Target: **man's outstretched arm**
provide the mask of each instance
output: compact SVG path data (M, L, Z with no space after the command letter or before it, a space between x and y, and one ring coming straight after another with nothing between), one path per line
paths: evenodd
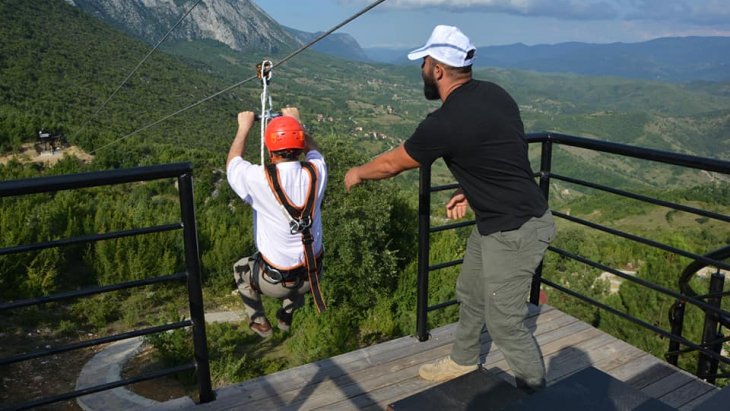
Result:
M406 151L403 144L391 150L381 154L363 165L351 168L345 175L345 182L346 190L349 192L352 187L366 180L377 180L389 178L395 176L403 171L419 167L421 165L409 155Z
M254 122L254 113L250 111L246 111L238 113L238 129L230 148L229 151L226 163L226 169L231 160L239 156L243 157L246 137Z

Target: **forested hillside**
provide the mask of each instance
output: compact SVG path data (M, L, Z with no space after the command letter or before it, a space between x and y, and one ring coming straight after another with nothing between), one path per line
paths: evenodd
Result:
M194 162L196 211L206 297L209 308L243 310L238 297L232 297L232 262L254 251L251 228L251 211L229 189L222 170L230 140L234 132L236 111L256 108L260 85L251 81L249 92L229 93L130 138L121 137L147 124L232 84L199 64L187 64L163 53L153 55L95 118L91 115L148 50L145 46L90 19L62 1L2 2L2 56L18 56L0 64L3 94L1 123L3 152L0 173L3 180L179 161ZM402 295L413 292L403 274L416 255L413 234L416 219L411 199L391 183L367 185L347 196L341 183L345 170L368 157L325 126L317 127L315 116L304 108L304 116L322 146L329 164L331 181L323 208L326 236L327 268L323 292L331 309L318 317L309 306L297 314L292 334L278 335L267 344L276 346L274 356L252 355L262 347L244 323L227 329L210 328L215 381L224 383L342 352L381 339L409 332L413 309L393 310L397 305L415 303ZM125 185L114 189L93 189L0 200L0 247L63 237L170 223L179 213L173 180L153 183ZM173 233L148 236L0 257L0 299L6 301L182 271L182 240ZM46 305L39 310L23 310L0 319L2 356L25 351L37 336L56 345L132 329L187 315L182 287L151 286L143 292L112 292L90 299ZM24 143L35 143L38 128L62 131L70 142L94 155L90 164L68 156L51 166L11 157ZM11 366L4 369L20 387L37 374L24 374L21 368ZM66 375L68 360L44 365L42 369ZM51 31L30 23L40 15L44 21L63 21ZM26 390L4 389L2 400L21 400ZM257 137L252 135L246 156L258 160ZM161 357L176 359L175 344L166 344ZM249 60L243 78L251 76L257 60ZM314 78L295 92L317 84ZM288 353L284 362L276 352Z
M149 51L148 46L104 25L62 1L5 1L1 2L0 43L3 59L0 74L2 81L0 111L0 146L5 152L16 149L22 141L34 141L38 129L42 128L64 132L73 144L78 144L88 151L92 151L181 108L196 102L224 88L226 84L163 53L154 53L150 57L97 115L95 113ZM223 149L232 131L230 120L240 106L253 106L257 95L255 90L241 88L221 96L210 104L190 111L108 150L123 150L153 142L192 148ZM136 165L130 157L125 165ZM113 162L99 167L119 166Z
M253 80L135 134L142 128L254 75L257 62L284 57L252 52L240 53L213 41L171 42L152 55L102 109L102 105L149 51L149 46L99 22L60 0L2 0L0 12L0 180L187 161L194 165L196 211L207 310L243 310L238 297L232 295L231 264L253 251L251 212L227 186L223 168L238 111L259 108L260 82ZM304 121L321 145L331 173L323 210L326 255L324 293L331 310L318 316L309 303L295 318L291 333L279 333L263 343L243 325L211 325L209 332L215 382L219 386L336 354L413 332L415 326L416 214L415 170L393 181L367 183L346 195L342 182L345 170L404 140L436 103L424 101L418 66L399 67L343 61L306 51L274 71L271 88L275 108L287 104L301 107ZM528 131L547 130L715 158L730 159L730 96L727 83L693 87L651 82L481 69L474 76L500 83L516 97ZM179 212L173 180L0 200L0 247L170 222ZM182 271L182 242L175 232L0 257L0 300L8 301L85 287ZM0 319L0 355L26 351L40 336L56 344L133 329L186 315L182 287L151 286L143 292L113 292L91 299L27 310ZM551 205L557 210L601 222L704 253L730 243L730 230L726 225L561 184L551 189ZM722 177L674 170L576 150L557 149L553 163L554 171L728 214L728 184ZM639 277L676 288L676 277L689 261L635 244L602 237L583 228L561 223L556 245L616 267L631 267ZM642 290L627 285L612 294L598 273L552 254L546 262L546 277L666 327L666 299L647 300ZM551 303L661 357L666 342L601 314L551 290ZM40 128L62 132L71 144L92 156L86 161L56 151L56 165L35 163L17 154L24 144L34 144ZM468 229L434 235L430 253L433 262L460 259ZM189 339L173 332L153 341L162 360L174 363L189 352ZM451 300L458 267L450 267L430 277L430 303ZM456 319L456 307L429 314L433 326ZM245 156L258 163L258 133L252 131ZM434 183L452 180L443 165L436 165ZM445 218L441 202L432 206L435 222ZM698 313L693 313L691 334L701 329ZM276 303L267 299L266 308L273 316Z

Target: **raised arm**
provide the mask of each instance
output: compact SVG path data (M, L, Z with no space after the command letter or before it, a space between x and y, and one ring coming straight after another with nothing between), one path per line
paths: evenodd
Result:
M254 113L250 111L246 111L238 113L238 129L230 148L229 151L226 163L226 169L231 160L239 156L243 157L246 137L254 122Z
M312 150L320 151L318 145L311 134L305 131L305 145L304 152L306 153ZM290 116L295 118L302 124L298 108L294 107L286 107L281 109L281 114L283 115Z

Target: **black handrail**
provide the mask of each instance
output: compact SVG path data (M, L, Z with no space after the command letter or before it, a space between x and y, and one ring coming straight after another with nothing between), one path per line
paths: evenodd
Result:
M683 304L690 303L704 310L707 318L715 317L720 319L719 323L726 326L725 320L730 318L730 313L722 309L719 300L727 294L716 286L705 296L674 291L626 274L568 251L550 246L548 251L609 272L615 275L661 293L677 298L681 305L672 310L671 317L679 320L673 321L671 333L552 282L542 279L542 262L534 276L529 301L534 304L539 304L540 284L545 284L622 317L669 339L671 345L667 355L668 360L685 351L700 351L702 356L710 362L702 369L697 368L702 377L713 383L715 377L724 375L717 373L717 363L730 363L730 358L720 355L719 345L725 340L722 336L706 337L698 344L681 337ZM730 162L585 138L550 132L531 133L526 136L528 143L541 143L540 171L534 175L539 178L539 186L545 198L549 198L550 182L552 178L629 198L730 223L730 216L686 206L566 176L551 174L553 144L563 145L701 170L730 174ZM457 303L453 300L428 306L428 274L432 271L461 264L464 260L456 260L431 264L429 258L429 234L474 224L469 222L430 228L430 193L458 188L458 184L430 187L431 164L427 164L420 167L419 209L418 305L416 333L419 340L424 341L428 339L427 313ZM701 255L597 224L552 210L555 216L595 229L686 257L693 260L685 271L692 270L690 275L707 264L728 270L730 265L722 260L728 257L724 252L730 250L730 245L710 254ZM705 329L712 329L714 323L708 323ZM686 346L687 350L679 349L680 344Z
M84 289L58 293L53 295L9 302L0 304L0 311L14 309L47 303L61 301L94 295L131 288L137 288L143 286L187 279L187 273L179 273L175 274L125 282L106 286L96 287L92 287Z
M676 153L667 151L645 148L623 144L591 139L552 132L542 132L540 133L531 133L526 135L527 143L546 142L553 142L558 144L587 149L630 157L673 165L708 171L730 174L730 162L722 160L701 157Z
M686 267L678 279L679 289L687 298L677 298L670 310L669 319L674 333L681 336L683 331L684 317L685 312L684 307L688 298L706 299L711 308L701 307L705 313L705 324L703 336L703 346L711 348L714 353L720 353L722 344L730 338L716 332L718 326L730 327L730 315L719 310L721 300L727 293L722 291L724 278L717 273L713 274L709 293L705 295L698 295L689 284L691 278L700 270L710 265L703 261L695 260ZM714 382L716 376L718 363L716 359L702 352L698 358L698 374L704 374L708 381ZM668 362L677 366L679 354L695 351L692 346L681 350L679 341L672 340L669 345L669 349L666 357ZM730 245L707 253L704 257L715 260L722 260L730 257Z
M83 341L58 347L45 349L9 357L0 358L0 365L6 365L42 357L94 346L124 340L141 336L149 335L178 329L192 325L191 321L187 320L177 322L135 331Z
M58 191L120 184L169 178L176 178L186 173L193 172L190 163L173 163L173 164L150 166L127 169L111 170L34 178L7 181L0 183L0 197L4 197L53 192Z
M698 296L698 294L693 290L689 284L691 277L698 271L710 265L707 262L699 260L695 260L688 265L682 273L678 282L681 291L685 294L691 296ZM704 255L705 259L716 260L723 260L730 257L730 245L718 249Z
M192 184L192 166L189 162L173 164L26 179L0 182L0 198L121 184L172 178L177 178L181 219L177 223L68 238L31 244L17 245L0 249L0 255L6 255L111 239L177 230L182 230L185 254L185 272L61 293L35 298L0 303L0 312L20 308L75 298L81 298L108 292L160 283L187 280L190 319L80 342L0 359L0 365L4 365L111 342L192 326L194 349L194 364L165 369L124 380L99 385L19 404L14 404L12 409L26 409L78 397L188 370L195 370L198 385L199 401L203 403L214 400L210 375L203 306L201 274Z
M67 400L86 395L109 390L167 376L176 374L187 371L196 370L196 365L191 363L167 369L154 371L140 376L124 379L118 381L81 389L20 404L13 404L8 408L14 411L27 410L61 401Z
M574 184L596 189L630 198L676 210L690 213L726 222L730 222L730 216L720 214L683 205L657 199L623 190L615 189L611 187L582 180L563 176L553 173L548 176L552 179L556 179Z
M60 247L91 242L112 239L121 238L145 234L156 233L174 230L183 228L181 223L172 224L129 230L125 230L109 233L82 236L66 239L9 247L0 249L0 256L4 255L41 250L51 248Z

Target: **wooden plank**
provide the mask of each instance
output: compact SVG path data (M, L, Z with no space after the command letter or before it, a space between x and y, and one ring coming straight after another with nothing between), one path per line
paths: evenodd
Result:
M433 350L425 352L419 352L409 357L407 361L400 360L374 366L364 370L324 380L318 380L316 384L311 384L293 389L285 387L275 394L288 406L298 404L302 407L307 408L324 405L344 400L348 396L364 395L371 391L387 385L396 384L406 378L417 376L417 370L421 364L443 356L450 352L450 347L440 345ZM245 405L254 409L265 406L268 401L267 397L252 398L239 402L239 405ZM421 379L422 384L421 389L425 389L435 384ZM310 395L316 389L316 399L310 399L315 395Z
M536 335L536 339L540 347L543 357L548 356L568 346L600 335L600 331L590 327L583 323L573 323L567 326L546 334ZM501 351L490 356L487 356L488 369L504 378L507 378L501 373L508 373L512 370L501 352Z
M616 374L629 384L640 389L649 395L677 408L701 396L705 393L714 389L714 387L698 379L694 376L659 360L649 354L647 354L617 370Z
M414 353L430 353L444 346L445 342L434 339L422 343L411 337L404 337L384 343L334 357L254 379L218 391L218 397L215 402L223 406L229 398L239 402L242 396L247 401L263 400L267 398L274 398L279 395L279 390L270 387L286 387L292 390L299 389L325 380L345 376L359 370L371 368L375 365L389 362L396 359L413 357ZM451 325L443 328L439 334L442 338L455 328ZM448 350L444 348L444 356ZM427 357L423 362L431 360Z
M688 383L658 398L663 402L675 408L679 408L684 405L700 397L709 392L714 392L718 391L715 387L705 382L694 379L691 379Z
M372 373L382 379L383 379L382 375L392 376L395 371L401 369L406 365L415 366L413 365L421 366L419 365L442 357L446 355L450 352L450 347L439 347L435 350L431 350L427 356L418 355L412 356L406 362L396 365L388 365L391 367L386 370L381 369L377 366L369 368L367 373L357 373L358 380L365 380L369 379L368 374ZM417 374L414 369L414 374ZM442 348L448 348L445 350Z
M599 332L591 335L587 329L582 336L580 332L568 338L542 346L543 351L548 353L553 345L557 350L549 353L543 357L546 365L548 384L552 384L607 358L615 358L622 348L615 338Z
M547 380L548 384L557 382L593 365L597 361L610 357L615 357L616 351L614 347L612 337L604 335L600 335L575 346L570 346L550 356L545 360L547 373Z
M397 384L387 385L381 388L373 390L368 394L381 402L377 405L369 404L359 399L352 399L338 403L330 404L335 409L350 409L350 400L354 400L354 404L360 409L368 409L369 406L373 409L381 409L391 403L426 389L433 385L428 382L426 386L421 379L416 376L414 380L406 380L406 386L402 380ZM557 310L553 310L545 314L540 314L540 318L537 325L544 324L545 320L550 321L554 319L567 319L566 323L575 322L576 320L564 315ZM554 329L556 327L542 327L538 326L539 330L546 331ZM488 334L482 337L488 339ZM499 352L498 350L493 352Z
M674 372L652 383L641 389L642 391L655 398L659 398L673 391L690 382L693 378L678 372Z
M422 349L415 353L410 349L411 355L393 366L391 362L377 361L370 361L365 372L345 366L347 373L336 374L331 372L326 373L327 377L332 381L343 379L351 380L351 382L334 385L322 382L324 378L312 378L308 385L321 382L321 386L317 387L317 395L322 403L341 400L343 390L353 395L357 394L362 395L363 382L369 390L375 390L379 387L371 385L373 379L382 386L403 378L402 371L406 369L409 377L417 374L417 369L422 364L441 358L450 352L450 343L453 339L453 326L443 327L436 332L434 340L438 338L444 339L439 344L427 351ZM290 383L283 385L292 388L287 392L275 392L279 402L283 401L284 404L293 405L292 401L296 401L297 393L302 388L302 384L296 384L295 388ZM260 406L269 401L270 393L259 393L248 394L244 402L237 405ZM563 317L559 311L553 309L544 311L547 319ZM425 381L420 388L425 389L432 385ZM306 407L313 404L301 404ZM390 356L399 357L393 355L391 350ZM310 376L312 370L308 370ZM408 343L413 344L414 340ZM400 350L401 346L395 349ZM542 327L546 329L551 327Z
M675 409L631 387L603 372L593 367L588 367L539 392L519 400L506 409L513 411L533 411L537 410L554 411L617 410L636 410L671 411Z
M708 400L716 395L721 390L714 388L699 396L687 403L686 403L679 407L679 411L694 411L700 404L704 404Z
M436 385L419 377L417 371L422 364L444 357L450 353L457 324L450 324L433 330L429 341L419 342L415 337L403 337L365 348L216 390L218 397L216 401L191 407L191 411L254 409L259 410L313 409L342 410L384 409L387 405ZM689 410L692 404L698 404L712 394L715 388L672 366L567 314L548 306L530 307L530 314L526 322L539 344L547 367L549 383L554 383L591 365L662 401ZM485 367L500 378L511 381L510 369L499 347L493 343L489 334L484 332L481 342L481 354Z
M398 384L389 385L370 392L368 397L359 396L335 403L330 404L322 409L333 410L384 410L389 404L417 393L423 391L423 380L416 376L399 382Z
M647 354L631 346L623 343L623 341L615 340L613 344L617 347L616 355L611 357L596 361L593 365L597 368L615 377L612 373L613 370L623 365L631 362Z
M568 335L574 334L575 331L579 329L591 329L585 325L577 323L572 323L573 327L569 328L566 330L561 330L555 338L559 338L562 333L566 333ZM442 351L439 349L437 355L431 355L432 359L439 358L449 353L447 351ZM421 384L418 389L425 389L431 386L426 384ZM553 334L555 334L553 327L542 327L541 330L553 330ZM366 378L361 375L357 378L359 382L363 382ZM417 375L417 368L413 366L412 375ZM558 316L557 318L568 318L568 321L572 321L569 316ZM370 388L370 393L379 390L376 388ZM401 397L407 396L409 393L402 393ZM375 369L376 374L381 375L382 373L376 370ZM396 374L392 378L399 378ZM392 376L393 371L394 370L390 370ZM382 376L380 382L383 382ZM496 357L492 354L492 358ZM497 350L493 352L498 352ZM391 386L385 385L389 387ZM483 336L488 337L489 336Z
M387 411L418 411L435 409L440 410L464 410L468 408L474 408L477 403L481 409L501 409L527 396L527 394L504 381L482 370L477 370L450 380L414 395L409 396L388 406Z
M621 365L611 370L610 374L636 388L640 389L670 374L672 370L664 364L659 363L659 360L654 357L651 354L645 353L630 362Z

